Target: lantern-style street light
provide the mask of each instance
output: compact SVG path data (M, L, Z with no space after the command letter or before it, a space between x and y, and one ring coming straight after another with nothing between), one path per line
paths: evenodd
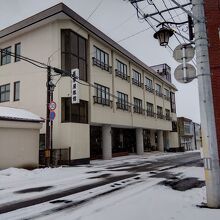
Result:
M174 33L172 29L164 27L163 27L153 35L155 39L158 39L160 46L167 46L169 41L169 39L173 34Z

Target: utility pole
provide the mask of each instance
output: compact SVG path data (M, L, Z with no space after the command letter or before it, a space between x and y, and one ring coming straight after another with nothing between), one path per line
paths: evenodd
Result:
M216 208L220 208L220 166L219 159L217 142L215 121L213 103L212 89L210 68L208 50L208 41L207 37L204 10L204 0L192 0L193 10L192 9L193 15L196 19L194 19L195 44L196 58L197 62L198 80L199 100L200 104L201 124L203 147L204 158L205 176L206 181L207 203L208 207Z
M50 84L51 80L51 67L49 66L47 66L47 96L46 113L46 142L45 160L45 165L48 166L50 165L51 151L50 152L51 146L51 136L50 119L50 114L49 105L51 97L51 88Z

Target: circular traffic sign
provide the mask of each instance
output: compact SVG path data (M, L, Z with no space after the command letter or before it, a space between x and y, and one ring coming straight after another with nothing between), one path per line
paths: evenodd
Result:
M196 78L196 70L194 66L190 64L186 64L186 68L185 77L184 74L184 69L183 64L181 64L175 69L174 73L174 76L177 81L181 83L188 83L192 81L192 80Z
M54 111L56 108L56 103L53 101L52 100L49 104L49 107L50 111Z
M191 46L193 45L187 44L181 44L179 45L174 49L173 56L176 61L180 63L183 63L183 58L184 54L183 53L183 49L185 49L185 61L188 62L192 60L195 54L195 49Z
M56 113L53 111L51 111L50 114L50 120L53 121L55 119Z

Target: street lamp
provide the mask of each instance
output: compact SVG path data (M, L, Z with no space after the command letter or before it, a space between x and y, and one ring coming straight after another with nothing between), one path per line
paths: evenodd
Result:
M167 46L169 41L169 39L173 34L173 30L169 28L163 27L153 35L156 40L157 38L160 44L160 46Z

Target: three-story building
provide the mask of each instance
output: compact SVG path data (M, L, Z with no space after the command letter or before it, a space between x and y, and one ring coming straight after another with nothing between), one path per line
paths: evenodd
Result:
M57 104L56 117L53 123L53 148L60 148L71 147L71 162L88 162L90 158L99 158L110 159L115 155L121 155L131 153L143 154L145 150L164 150L178 147L178 137L176 127L176 111L175 96L176 88L171 82L170 74L164 74L160 69L150 68L145 64L65 5L61 3L0 31L0 48L18 55L14 57L7 53L1 53L0 80L0 106L6 106L24 108L46 118L47 86L46 88L47 70L19 59L19 54L64 70L69 71L74 68L79 68L80 76L80 104L71 104L71 78L54 76L53 80L56 85L54 92L53 99ZM45 141L45 124L41 131L41 147ZM164 69L169 72L168 66Z

